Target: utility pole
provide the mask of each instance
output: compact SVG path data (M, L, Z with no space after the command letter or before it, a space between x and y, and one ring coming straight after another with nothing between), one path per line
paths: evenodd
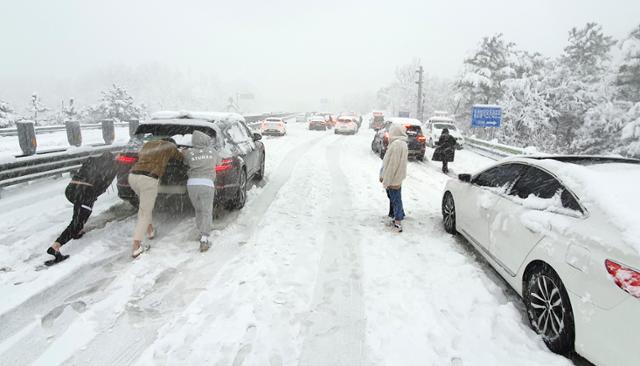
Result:
M418 73L418 81L416 81L416 84L418 84L417 108L416 118L422 122L423 118L423 99L422 101L423 95L422 97L423 91L423 75L424 71L422 66L420 66L418 70L415 71Z

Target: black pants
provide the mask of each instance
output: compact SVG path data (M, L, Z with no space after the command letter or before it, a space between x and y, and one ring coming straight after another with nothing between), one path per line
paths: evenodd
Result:
M448 170L448 162L447 160L443 160L442 163L442 170L443 172L447 172Z
M72 220L56 241L62 245L64 245L72 239L76 239L80 237L83 228L92 213L92 208L97 198L94 191L93 187L75 184L69 184L65 191L65 195L70 202L74 204Z

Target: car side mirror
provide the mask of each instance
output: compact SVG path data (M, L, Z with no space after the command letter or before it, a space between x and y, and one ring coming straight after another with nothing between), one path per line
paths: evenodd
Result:
M255 131L252 135L253 139L253 141L258 141L262 139L262 135L259 133L255 133Z
M458 178L461 182L465 182L467 183L471 181L471 175L469 174L460 174L459 173Z

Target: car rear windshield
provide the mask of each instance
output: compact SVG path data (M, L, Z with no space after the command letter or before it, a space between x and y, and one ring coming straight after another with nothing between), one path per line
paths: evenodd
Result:
M279 119L266 119L267 122L283 122Z
M374 117L373 121L376 122L384 122L384 116L374 116Z
M437 129L442 129L446 128L449 130L457 130L455 126L450 124L441 124L437 123L433 126Z
M407 135L412 136L414 136L422 134L422 131L420 126L416 126L410 125L405 127Z
M215 130L204 126L178 125L174 125L164 124L160 125L150 124L141 124L136 131L136 135L145 135L157 137L172 137L178 135L191 135L195 131L201 131L211 137L216 137Z

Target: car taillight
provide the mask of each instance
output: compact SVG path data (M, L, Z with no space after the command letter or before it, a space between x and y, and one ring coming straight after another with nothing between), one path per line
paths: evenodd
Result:
M134 156L122 155L118 155L116 159L118 163L129 165L135 164L137 162L138 158Z
M232 168L233 159L222 159L221 163L215 167L215 169L217 173L218 172L226 171Z
M417 136L417 140L421 142L425 142L426 141L426 137L423 135L419 135L421 136Z
M609 274L613 279L616 285L633 296L640 299L640 272L624 266L611 260L607 259L604 263Z

